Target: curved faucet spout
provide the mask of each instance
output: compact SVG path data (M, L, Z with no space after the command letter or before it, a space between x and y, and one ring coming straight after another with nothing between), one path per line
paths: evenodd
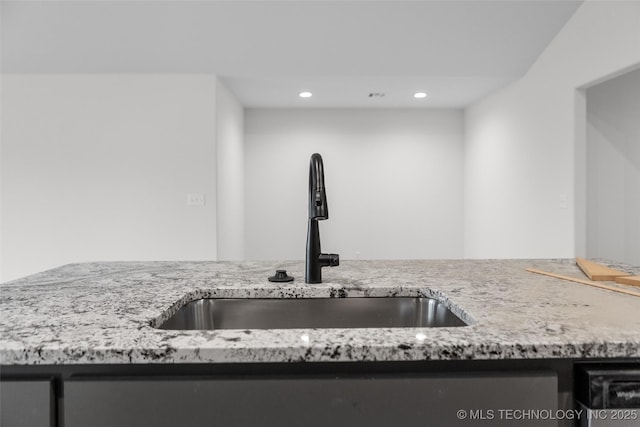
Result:
M309 219L323 220L328 219L328 211L324 181L324 170L322 157L317 153L315 153L311 156L309 174Z
M322 157L317 152L311 156L309 174L309 214L306 253L305 278L306 283L322 283L321 268L327 266L339 266L339 256L336 254L323 254L321 250L318 221L328 219L328 211L325 186L324 183L324 170Z

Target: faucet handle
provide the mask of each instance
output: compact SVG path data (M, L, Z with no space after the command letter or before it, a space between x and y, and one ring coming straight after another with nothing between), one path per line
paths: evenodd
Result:
M328 266L330 267L339 266L339 255L337 254L320 254L319 259L321 267L322 266Z

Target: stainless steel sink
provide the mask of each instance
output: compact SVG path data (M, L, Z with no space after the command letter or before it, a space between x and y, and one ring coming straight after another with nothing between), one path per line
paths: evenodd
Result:
M182 307L171 317L158 327L162 329L177 330L250 329L335 328L390 328L413 327L447 327L464 326L468 325L435 299L414 297L372 298L349 297L345 298L262 299L202 299L191 302Z

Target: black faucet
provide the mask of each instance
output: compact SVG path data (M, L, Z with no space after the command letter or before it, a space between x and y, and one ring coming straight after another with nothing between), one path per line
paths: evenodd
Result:
M328 211L325 187L324 182L324 171L322 158L319 153L314 153L311 157L310 161L309 180L309 213L306 254L305 283L322 283L321 268L327 266L339 266L339 254L322 254L321 250L318 221L328 219Z

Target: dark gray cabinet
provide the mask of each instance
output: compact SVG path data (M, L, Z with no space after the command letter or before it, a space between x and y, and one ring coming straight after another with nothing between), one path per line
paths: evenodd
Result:
M558 380L555 372L492 373L484 372L412 375L340 375L294 376L184 377L167 377L71 378L64 381L64 423L65 427L106 426L134 427L195 426L306 426L365 426L369 427L398 425L423 427L428 425L467 426L487 423L493 426L556 426L556 421L502 419L498 411L512 409L540 409L555 411L558 405Z
M8 379L0 381L0 426L5 427L50 427L55 426L55 407L54 392L52 380L48 379Z

